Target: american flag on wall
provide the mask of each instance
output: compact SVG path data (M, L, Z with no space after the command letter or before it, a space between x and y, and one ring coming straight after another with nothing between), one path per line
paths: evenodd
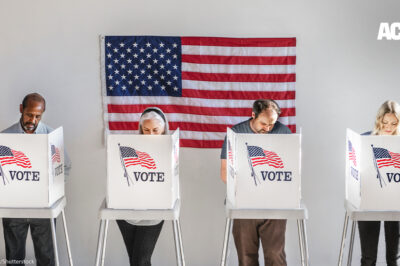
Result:
M141 113L146 107L157 106L165 112L171 129L180 128L181 147L210 148L220 148L226 133L226 128L250 118L252 105L255 99L275 99L283 111L279 120L290 128L292 132L296 132L295 113L295 88L296 38L238 38L192 37L130 36L104 36L102 40L102 78L105 128L112 133L135 133L138 128L138 121Z

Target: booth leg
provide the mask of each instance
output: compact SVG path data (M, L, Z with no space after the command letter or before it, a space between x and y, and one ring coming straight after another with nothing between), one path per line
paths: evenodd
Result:
M62 217L63 221L64 231L67 247L68 256L69 260L69 265L72 266L73 266L73 262L72 257L70 244L69 239L68 233L66 220L65 215L64 209L60 212L62 213Z
M176 220L177 224L178 234L179 243L181 258L182 266L185 266L185 262L183 246L182 235L181 231L180 220L178 219Z
M59 259L57 246L56 233L55 223L54 218L52 218L50 219L52 235L53 245L54 253L55 265L58 266L59 266Z
M304 218L301 222L302 226L303 240L304 252L305 262L306 266L310 265L309 264L309 260L308 245L307 237L306 222Z
M177 220L173 220L173 228L174 238L176 253L176 258L178 266L183 266L182 263L182 257L180 251L179 237L178 228L178 224Z
M352 261L352 257L354 242L355 231L356 225L356 221L354 221L352 222L351 235L349 248L348 261L347 265L350 266L351 266Z
M299 241L300 250L301 260L301 265L304 266L305 266L304 249L304 244L302 230L302 226L300 220L297 220L298 233Z
M345 244L345 242L347 234L347 230L349 218L347 211L346 210L345 216L343 228L341 244L340 248L339 257L338 266L342 266L343 256Z
M230 233L232 229L232 219L228 218L226 220L225 233L223 247L221 263L221 266L226 266L227 256L228 248Z
M104 235L105 222L104 220L100 220L99 234L98 237L97 248L96 257L95 266L99 266L100 264L100 260L102 248L103 241Z
M104 266L105 254L106 246L107 236L108 230L109 220L106 219L105 221L104 236L102 247L101 265L102 266Z

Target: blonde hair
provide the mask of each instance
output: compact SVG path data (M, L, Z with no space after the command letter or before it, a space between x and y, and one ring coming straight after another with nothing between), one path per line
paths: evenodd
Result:
M399 122L400 122L400 106L397 102L389 100L383 103L379 109L376 118L374 128L372 134L373 135L378 135L382 127L382 124L384 116L389 113L394 114L398 121ZM396 129L393 135L400 135L400 133L399 124L398 124Z

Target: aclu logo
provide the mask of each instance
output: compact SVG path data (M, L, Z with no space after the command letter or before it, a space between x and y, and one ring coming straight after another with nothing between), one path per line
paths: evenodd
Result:
M378 33L377 40L384 40L382 39L391 40L400 40L400 22L396 22L392 23L382 22L380 25Z
M4 167L8 165L13 166L15 165L22 168L26 169L32 168L30 160L23 152L14 150L6 146L0 145L0 174L3 185L10 183L10 179L5 175ZM18 170L9 170L9 175L12 181L40 181L40 172L36 171Z
M260 147L256 146L250 146L246 143L248 154L248 160L251 171L251 175L256 186L261 183L259 178L254 171L254 167L261 165L267 165L273 168L278 169L283 169L284 165L282 160L279 155L272 151L265 150ZM276 170L272 171L261 171L262 179L263 181L292 182L292 171L283 171Z
M164 172L148 171L147 170L141 171L133 171L134 178L133 180L126 169L132 166L139 166L146 169L153 170L157 169L155 161L148 153L140 151L131 147L126 146L122 146L119 144L120 157L122 166L124 170L124 176L127 181L127 185L130 186L133 182L134 179L136 182L164 182L165 180L164 178L165 174Z

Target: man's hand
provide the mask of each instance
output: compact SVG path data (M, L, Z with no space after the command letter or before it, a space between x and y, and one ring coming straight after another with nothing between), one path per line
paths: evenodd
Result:
M227 160L225 159L221 159L221 166L220 177L222 181L226 184L226 180L227 168Z

